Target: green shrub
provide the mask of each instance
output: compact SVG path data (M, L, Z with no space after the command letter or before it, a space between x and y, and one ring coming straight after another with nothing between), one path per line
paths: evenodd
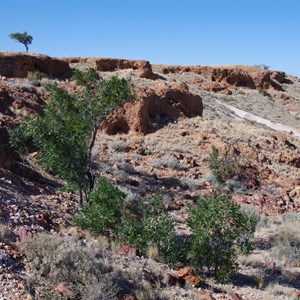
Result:
M39 70L35 70L37 71L29 71L27 75L27 79L35 81L36 80L41 80L43 78L48 78L48 75L44 73Z
M223 185L226 181L236 175L238 174L239 168L238 164L227 155L227 157L223 158L219 158L219 150L214 146L212 146L212 152L210 156L208 165L214 177L218 182L219 183Z
M205 199L198 199L196 206L191 211L191 215L188 220L188 224L192 230L192 235L190 241L190 248L189 255L191 263L197 271L202 271L204 266L209 272L213 271L214 276L221 281L227 281L232 273L237 269L237 265L236 261L238 248L244 253L248 253L252 248L251 238L254 234L256 223L256 218L243 213L239 205L233 203L227 194L218 193Z
M181 249L176 248L175 241L174 223L171 217L165 209L164 209L162 197L159 195L154 195L149 200L136 202L133 209L129 209L125 211L122 217L122 226L120 226L118 234L121 241L129 244L137 248L142 255L146 255L147 251L150 246L156 246L166 262L171 263L175 262L178 257L177 251Z
M96 234L100 234L137 248L141 255L146 255L147 251L150 246L156 246L163 257L167 262L173 262L178 258L180 251L175 244L174 223L168 212L165 211L161 196L155 195L150 199L143 201L126 201L126 195L117 188L112 185L107 179L101 178L96 185L94 190L90 194L90 206L83 207L81 212L75 219L77 225L83 229L87 229Z
M75 219L77 225L83 229L87 229L95 234L99 234L107 236L115 236L119 226L120 226L123 208L124 208L124 199L127 196L116 187L111 184L106 178L103 177L98 180L94 189L90 194L90 206L83 207L81 212Z

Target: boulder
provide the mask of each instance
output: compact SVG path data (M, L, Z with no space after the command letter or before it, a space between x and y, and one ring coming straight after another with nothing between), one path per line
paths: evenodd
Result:
M243 300L243 298L236 293L234 292L230 292L229 295L230 296L232 300Z
M201 285L202 281L199 277L195 276L193 271L192 268L188 267L187 267L180 269L178 272L178 276L183 279L190 284L195 287L199 287Z
M133 133L147 134L155 131L180 117L189 117L202 116L203 109L202 98L198 95L192 94L186 84L174 82L169 84L163 83L157 86L153 89L145 88L136 88L137 101L133 103L127 103L120 109L106 118L100 125L100 129L109 134L126 133L130 132Z
M208 292L204 290L200 290L196 292L196 296L197 295L199 299L204 300L212 300L216 299L212 297L212 295Z

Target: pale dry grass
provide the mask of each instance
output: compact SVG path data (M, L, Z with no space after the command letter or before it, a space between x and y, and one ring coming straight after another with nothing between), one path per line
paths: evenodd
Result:
M296 296L295 289L287 287L283 287L283 286L277 283L270 283L266 288L266 300L283 299L281 298L286 299L297 300Z
M249 255L242 255L238 256L238 262L243 265L247 267L259 268L264 267L265 267L266 263L266 256L262 253L257 251Z
M159 251L157 246L155 245L150 245L147 250L147 257L154 260L158 258L159 256Z
M287 213L280 216L275 217L271 217L261 216L260 222L258 223L257 236L262 237L271 248L270 251L270 259L275 261L279 266L286 267L300 267L300 213Z

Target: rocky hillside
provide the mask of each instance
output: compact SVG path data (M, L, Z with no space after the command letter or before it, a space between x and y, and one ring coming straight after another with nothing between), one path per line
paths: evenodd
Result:
M222 285L211 279L201 279L201 285L185 282L187 276L151 259L140 258L120 249L105 249L108 263L137 285L138 278L153 293L147 298L138 294L120 295L119 299L298 299L300 292L300 258L296 248L285 246L289 238L299 240L300 198L300 79L281 72L268 70L257 66L182 66L152 65L148 62L120 59L88 58L52 58L40 55L0 52L0 173L0 202L2 225L0 236L0 260L3 266L0 270L0 294L3 299L43 299L45 282L36 279L25 258L17 242L33 238L39 232L59 233L60 238L81 243L83 234L70 227L74 215L78 209L78 195L58 191L61 182L38 167L36 160L38 154L33 147L29 156L22 159L9 147L8 128L17 124L26 115L43 114L43 107L48 100L44 85L55 82L72 93L77 89L75 82L70 81L73 67L84 71L91 67L96 69L100 77L107 78L116 75L131 79L135 87L136 101L125 105L102 122L98 131L94 155L99 175L105 175L131 197L142 199L155 191L164 194L164 205L176 222L177 235L189 235L189 229L185 223L187 215L186 204L193 205L197 196L204 196L219 188L207 164L214 145L222 158L237 165L235 174L226 183L226 189L232 194L234 201L242 205L245 210L260 215L260 222L256 232L255 249L250 257L239 256L240 270L229 284ZM67 299L72 291L61 283L56 292ZM43 79L27 79L28 73L38 70L46 75ZM84 243L90 245L98 242L84 235Z

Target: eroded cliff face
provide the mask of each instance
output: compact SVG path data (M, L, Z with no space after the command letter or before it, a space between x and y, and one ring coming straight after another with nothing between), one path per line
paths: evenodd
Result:
M186 73L192 73L203 76L203 79L197 83L205 89L217 92L231 88L245 87L252 89L268 89L283 90L281 85L285 80L286 76L284 72L272 71L265 70L262 68L254 66L230 66L226 67L222 66L218 67L202 66L183 66L151 65L149 61L108 58L54 58L44 55L35 55L24 53L4 52L0 52L0 75L11 78L14 77L25 78L29 72L38 70L54 78L70 78L72 74L70 64L76 65L81 65L85 64L101 72L111 72L129 69L136 71L136 75L142 78L154 80L161 78L157 73L163 74Z
M149 88L136 88L137 101L133 103L128 103L122 108L109 116L106 120L102 122L100 128L105 132L109 134L126 133L138 133L145 134L156 131L169 123L174 121L181 117L189 117L202 116L203 110L203 104L200 96L192 93L189 91L188 86L182 83L162 83L153 89Z
M129 69L133 70L138 77L154 80L159 79L159 76L153 72L152 67L149 61L141 60L134 60L111 58L80 58L73 57L75 58L63 58L62 60L70 64L75 67L82 67L83 65L87 68L90 67L95 69L101 72L112 72Z
M53 78L65 79L72 77L72 72L70 67L68 63L62 60L57 58L53 58L46 55L36 55L24 53L4 52L0 52L0 75L10 78L16 77L17 78L27 78L28 72L32 72L38 70Z
M285 80L285 73L283 72L265 70L257 66L227 66L229 67L222 66L218 67L202 66L197 67L193 66L176 66L154 65L152 70L164 74L171 74L193 73L198 75L202 75L202 79L196 78L195 84L204 89L207 90L216 92L223 91L229 88L237 88L241 87L253 89L273 89L282 91L283 89L281 85Z

